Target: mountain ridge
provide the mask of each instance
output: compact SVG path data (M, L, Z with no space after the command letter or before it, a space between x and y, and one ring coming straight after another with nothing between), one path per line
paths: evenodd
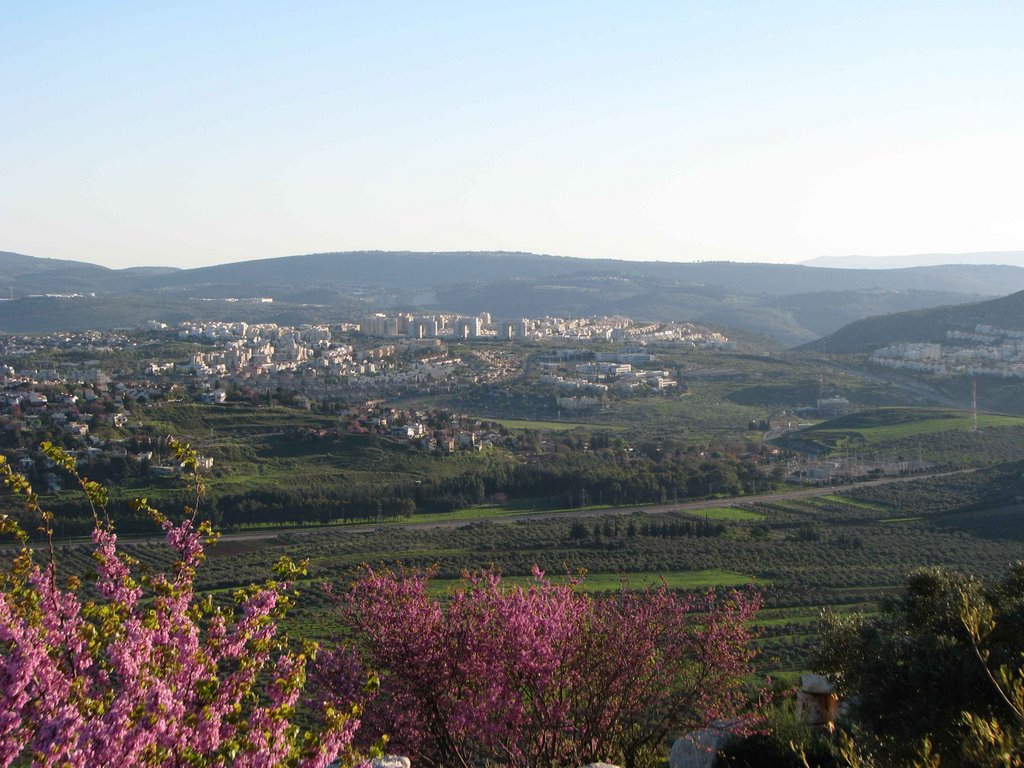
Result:
M170 319L192 310L207 316L212 309L197 302L267 296L282 305L322 308L322 315L336 318L342 310L350 317L377 310L428 312L490 313L497 319L547 315L627 314L639 320L694 320L770 337L787 346L805 343L836 331L849 322L877 314L973 301L1024 289L1024 267L949 265L883 270L844 270L800 265L735 262L677 262L594 259L508 251L348 251L276 257L186 269L137 267L116 270L85 262L47 259L0 251L0 295L76 294L120 298L80 316L115 327L132 326L148 304L165 309ZM44 313L38 304L17 306L6 301L0 311L0 327L9 331L82 330L53 324L77 323L74 310Z
M994 264L980 265L951 264L887 269L836 269L795 264L717 261L683 262L599 259L507 251L400 251L366 250L289 255L190 268L158 267L132 267L116 270L87 262L41 258L0 251L0 281L40 275L59 270L84 278L99 275L135 278L120 286L106 286L106 292L141 290L170 290L197 286L294 285L304 283L338 285L387 282L400 286L419 285L448 285L510 279L536 279L578 274L625 275L674 280L694 285L713 285L753 293L785 295L825 290L841 285L844 290L933 290L1000 295L1009 290L1024 290L1024 267Z

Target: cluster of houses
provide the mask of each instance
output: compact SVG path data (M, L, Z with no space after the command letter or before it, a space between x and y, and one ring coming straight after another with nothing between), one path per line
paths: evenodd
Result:
M424 451L437 451L450 454L460 451L480 451L486 446L512 446L516 441L493 423L460 415L450 415L439 411L411 410L385 406L382 401L369 401L361 406L348 409L341 415L346 430L351 433L373 433L408 440Z
M187 359L175 358L175 345L162 346L151 334L97 331L0 337L0 393L0 432L48 432L82 445L84 460L120 455L117 432L129 423L131 404L188 397L213 405L225 402L233 388L254 398L274 392L289 392L300 407L319 402L329 406L406 394L430 394L453 390L465 384L493 384L519 378L526 368L524 349L512 345L460 344L456 355L440 337L447 332L460 339L520 338L552 341L550 355L539 362L540 384L555 395L559 409L579 410L600 406L610 393L659 392L678 386L672 373L656 367L654 351L681 345L702 346L725 345L728 339L703 327L682 323L636 324L626 317L521 319L513 323L494 323L490 316L373 314L360 324L287 326L270 323L190 321L171 329L159 321L146 322L144 330L195 344ZM389 424L386 428L431 450L471 449L500 438L486 430L418 425L415 418ZM625 341L612 351L595 351L592 346L569 347L564 340ZM143 344L153 351L148 360L138 354ZM149 465L156 475L176 469ZM355 421L365 429L381 429L381 425ZM125 457L149 463L153 457L138 455ZM109 354L127 353L112 364ZM87 359L89 354L104 358L105 362Z
M337 397L339 384L356 397L386 394L399 390L436 388L453 382L465 373L463 360L449 354L440 340L397 340L391 343L367 344L358 348L352 344L333 339L331 329L324 325L305 325L298 328L271 324L192 322L182 324L177 331L178 338L212 344L211 349L193 353L186 362L154 361L146 368L147 375L163 380L182 379L216 390L228 383L257 391L281 388L299 393L308 400L327 400Z
M737 346L726 335L699 325L687 322L659 322L641 325L631 324L613 331L610 337L613 341L659 349L701 349L734 350Z
M547 317L537 318L523 318L513 321L493 321L490 313L484 312L479 315L439 314L418 316L407 313L374 313L363 318L360 324L360 332L367 336L388 337L463 339L520 340L610 340L616 330L628 327L634 321L624 317L578 318Z
M89 354L113 351L137 346L138 340L128 333L117 331L83 331L40 334L26 334L12 335L0 338L0 352L6 359L35 354L41 349L80 352Z
M576 375L588 384L595 385L607 382L612 389L622 392L628 392L645 385L655 390L664 390L676 387L677 383L670 371L655 369L634 369L631 363L603 362L598 360L592 363L582 363L575 366Z
M78 394L60 393L52 399L42 392L28 388L18 388L0 393L0 414L4 417L0 425L5 430L36 430L45 426L54 431L60 431L69 436L85 438L90 435L90 425L107 424L119 429L126 425L128 417L123 408L123 401L115 401L99 395L91 388L81 389ZM113 404L113 411L107 406L108 402ZM99 404L96 408L88 406Z
M979 323L973 331L951 330L946 332L947 343L895 343L874 351L870 359L873 364L883 367L908 370L942 376L989 376L1005 378L1024 378L1024 330L997 327Z
M225 381L253 390L289 389L311 400L327 401L341 384L351 398L372 398L408 392L431 393L469 383L494 382L514 377L522 372L522 356L491 347L477 347L459 356L451 354L442 338L486 339L498 336L487 312L473 318L457 315L416 316L405 313L376 313L362 319L360 335L336 341L327 325L306 325L298 328L266 323L183 322L176 331L178 339L201 341L213 348L193 353L187 362L152 361L145 373L161 381L184 377L209 389L208 401L218 403ZM654 361L653 348L722 347L730 342L721 334L689 323L665 323L637 326L628 318L543 318L519 321L507 338L598 340L632 340L618 352L584 353L595 362L584 363L568 378L556 374L552 381L560 397L600 397L610 390L626 394L642 387L661 392L677 385L669 371L635 368ZM577 399L565 407L590 407L590 400ZM385 343L373 342L373 337L384 337ZM568 394L569 388L586 390Z
M615 353L591 353L584 349L559 349L551 360L538 362L541 372L539 382L556 390L556 404L559 410L580 411L596 408L606 404L609 392L627 395L642 389L652 392L663 392L677 387L678 383L671 371L655 368L635 368L639 364L651 364L656 356L639 346ZM579 362L573 362L579 358L594 358Z
M155 476L179 475L183 469L181 465L153 463L153 450L128 451L126 437L118 432L129 423L129 415L124 408L124 393L97 391L87 386L72 392L50 390L49 396L36 388L13 386L0 394L0 431L8 433L29 433L33 437L19 445L17 440L7 439L8 444L16 443L3 451L15 468L27 475L41 469L41 478L49 492L57 492L63 489L66 477L55 471L54 463L37 448L42 439L60 434L67 451L82 468L99 461L122 460L143 464L149 473ZM199 464L201 471L212 471L213 461L211 457L200 457Z

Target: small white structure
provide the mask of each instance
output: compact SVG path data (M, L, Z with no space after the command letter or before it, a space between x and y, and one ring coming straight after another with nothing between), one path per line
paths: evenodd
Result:
M811 674L805 674L800 677L800 689L797 694L796 713L798 721L810 726L829 728L835 723L838 704L838 697L832 684L823 676Z

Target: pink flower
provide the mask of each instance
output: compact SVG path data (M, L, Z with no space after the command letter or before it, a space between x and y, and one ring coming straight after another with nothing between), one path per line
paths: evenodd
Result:
M314 691L341 705L365 704L361 738L368 742L388 732L391 747L427 765L466 765L491 761L514 766L556 766L608 760L630 764L642 749L659 743L671 731L734 718L738 730L754 719L740 690L741 678L750 671L749 626L760 602L756 594L731 593L723 601L710 592L703 600L662 589L595 600L577 588L578 583L553 584L537 569L529 586L505 586L494 572L472 574L442 602L428 593L429 573L366 570L339 601L339 609L350 629L350 643L322 657L314 674ZM367 694L361 686L369 668L385 670L378 691Z
M359 724L357 716L333 716L319 732L305 732L289 719L306 678L307 655L289 651L278 637L274 616L281 594L291 586L285 581L249 588L238 617L196 601L194 575L204 556L203 532L188 517L178 525L162 518L167 543L177 556L172 572L143 579L133 574L133 561L118 550L116 534L98 517L92 539L98 570L96 604L84 605L77 592L57 588L56 562L39 567L26 547L0 579L0 768L17 762L37 766L92 766L235 765L240 766L327 765L348 748ZM49 521L27 483L0 460L0 472L6 485L25 496L28 507ZM79 479L94 505L106 495L74 472L74 461L50 446L60 463ZM270 680L260 697L256 680L266 670Z

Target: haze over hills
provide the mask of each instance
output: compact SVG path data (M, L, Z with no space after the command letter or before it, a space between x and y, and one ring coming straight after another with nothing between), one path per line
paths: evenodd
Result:
M252 286L278 291L363 285L413 290L443 286L492 283L504 280L530 281L553 277L620 276L676 281L679 285L712 286L752 294L786 295L827 290L926 290L999 296L1009 290L1024 289L1024 268L1003 266L965 267L954 265L902 270L883 276L876 270L844 270L840 275L798 265L732 262L701 262L691 263L594 259L507 252L379 252L365 251L280 257L178 271L140 283L140 288L163 290L176 288L233 291Z
M990 251L985 252L951 253L935 253L873 257L856 255L840 256L820 256L800 263L807 266L847 269L890 269L946 265L1003 265L1024 267L1024 251Z
M211 300L260 296L273 298L277 307L260 311L267 320L282 312L306 318L355 316L369 310L488 312L498 319L545 315L626 314L640 320L695 320L771 337L786 345L800 344L833 332L852 321L879 314L972 301L1024 289L1024 267L994 265L946 265L897 269L836 269L787 264L723 262L690 263L577 258L518 252L409 252L361 251L279 257L190 269L156 268L111 269L85 262L53 260L0 251L0 296L24 297L41 294L95 294L95 298L76 299L75 306L47 304L39 299L1 302L0 330L15 332L80 329L86 327L130 327L148 318L171 322L185 316L237 315L242 309Z

